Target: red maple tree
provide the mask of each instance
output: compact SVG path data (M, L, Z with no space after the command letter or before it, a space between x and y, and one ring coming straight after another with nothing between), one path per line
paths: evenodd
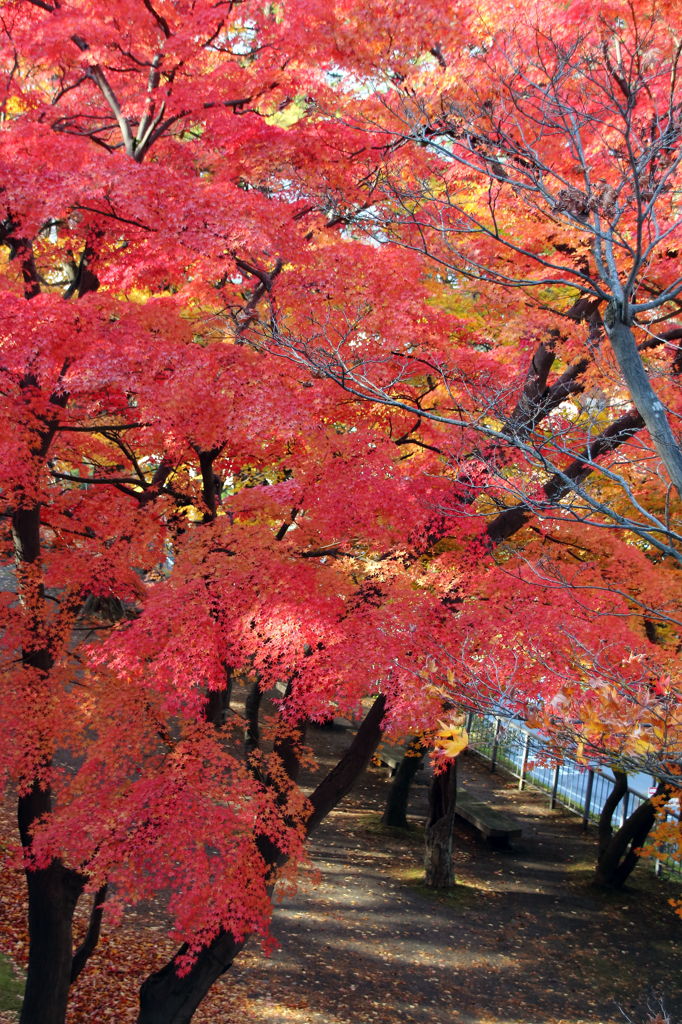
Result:
M3 592L2 773L15 787L29 894L30 948L22 1024L63 1022L70 989L96 942L107 884L112 909L168 891L179 953L141 987L139 1022L186 1021L253 931L267 938L272 884L303 859L305 837L356 781L383 735L419 730L435 742L444 718L463 706L518 708L585 674L576 643L633 686L643 685L670 656L671 640L656 646L628 613L636 590L649 614L663 618L655 589L677 595L676 575L652 584L646 553L628 553L629 589L608 588L625 555L589 522L566 548L590 553L588 594L552 560L553 590L538 585L539 541L524 533L519 554L494 561L490 551L593 472L596 458L621 450L639 425L604 422L599 451L557 462L558 481L528 495L537 435L585 371L571 365L548 386L554 355L571 356L570 342L553 348L517 329L512 337L482 338L474 295L457 299L430 273L429 252L367 242L366 225L385 198L383 170L395 151L382 125L369 141L351 117L379 79L399 82L427 56L441 70L454 13L439 3L408 13L399 5L310 4L294 9L258 4L34 2L3 8L2 226L2 495L6 564L14 559L16 586ZM307 800L295 784L307 721L356 711L367 696L374 700L347 754ZM72 911L84 891L95 893L91 932L73 955ZM286 689L267 742L260 742L259 699L278 682ZM233 681L249 682L246 722L224 713ZM553 430L571 454L583 422ZM444 359L459 360L466 373L443 374ZM570 509L556 512L566 536L573 525ZM523 501L506 506L515 479ZM599 646L604 624L612 633L608 651Z

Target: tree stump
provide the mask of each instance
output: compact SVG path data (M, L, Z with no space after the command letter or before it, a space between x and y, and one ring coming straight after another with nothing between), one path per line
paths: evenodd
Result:
M425 841L424 862L427 887L446 888L455 885L454 867L452 857L452 835L454 823L457 787L457 759L451 761L445 771L433 777L429 791L430 814L425 829Z

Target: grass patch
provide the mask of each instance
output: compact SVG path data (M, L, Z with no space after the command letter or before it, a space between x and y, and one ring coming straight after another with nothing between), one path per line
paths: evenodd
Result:
M411 822L407 830L384 825L380 814L362 815L359 826L368 834L386 839L393 848L396 855L389 867L390 874L395 880L431 902L436 901L463 910L469 909L480 903L481 899L490 898L497 895L486 882L480 881L467 874L456 873L456 883L451 889L437 889L426 886L424 869L421 855L417 863L413 863L414 850L422 851L424 840L424 827L422 823Z
M401 840L414 845L423 845L424 829L423 825L414 823L409 824L407 829L388 826L383 823L381 815L376 814L363 815L359 823L360 827L372 834Z
M603 909L616 909L631 913L637 902L649 907L651 913L668 912L671 902L682 901L682 877L678 874L672 875L667 873L660 877L655 876L652 863L648 865L644 857L626 881L622 889L603 887L595 883L596 858L577 859L564 866L568 888L574 890L578 889L589 892L591 898L598 900Z
M21 1007L21 998L23 995L25 984L24 979L17 975L8 961L0 955L0 1011L13 1010L20 1011Z
M456 876L455 886L446 890L425 886L425 874L423 868L418 866L399 868L392 873L396 879L416 893L430 901L436 901L463 910L474 908L483 899L491 898L497 894L489 889L486 885L466 876Z

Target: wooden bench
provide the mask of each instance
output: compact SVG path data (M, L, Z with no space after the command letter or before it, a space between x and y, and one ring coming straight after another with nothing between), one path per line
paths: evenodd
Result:
M522 830L516 822L466 791L458 787L456 802L456 815L471 824L487 838L500 845L506 845L510 839L517 838L522 835Z
M388 746L383 746L375 752L375 758L383 765L387 767L389 778L393 778L399 766L405 755L406 747ZM423 754L419 759L421 768L423 761Z
M516 822L458 786L456 805L456 815L474 826L487 839L498 845L507 845L510 839L522 836L522 829ZM388 769L389 777L393 777L405 754L405 747L383 745L376 751L375 758ZM341 718L334 718L333 722L334 728L355 729L358 725ZM277 683L277 688L281 693L286 692L283 684Z
M509 844L509 840L522 836L522 829L516 822L458 786L456 805L456 815L470 823L487 839L496 845L504 846ZM375 754L376 759L388 768L389 777L393 777L405 754L405 747L382 746Z

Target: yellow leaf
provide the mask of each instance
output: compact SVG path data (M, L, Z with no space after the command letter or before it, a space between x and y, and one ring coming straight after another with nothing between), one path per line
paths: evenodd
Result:
M462 726L447 726L444 722L439 722L441 729L436 735L437 744L435 748L442 751L448 756L454 758L463 750L467 747L469 740L467 730Z

